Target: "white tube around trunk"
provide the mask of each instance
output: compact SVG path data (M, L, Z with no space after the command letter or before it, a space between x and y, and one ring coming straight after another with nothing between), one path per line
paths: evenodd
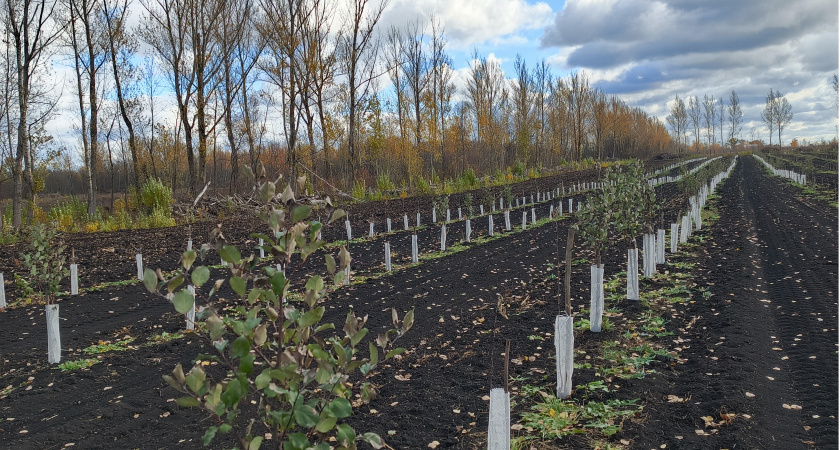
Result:
M404 214L404 221L403 219L404 225L404 229L406 232L409 228L408 220L407 215L408 214Z
M657 256L657 264L665 264L665 229L658 229L657 232L656 248Z
M466 223L465 228L466 226L465 236L466 238L466 242L471 242L471 223L470 219L466 219Z
M348 285L350 284L350 280L351 270L350 264L348 261L348 265L345 270L345 274L344 285Z
M558 202L558 216L562 216L563 214L563 202L561 201L562 202Z
M391 220L390 218L386 218L386 224L387 232L389 233L392 231Z
M690 227L689 223L689 219L687 215L683 215L681 221L680 232L680 236L679 243L687 243Z
M136 255L137 275L138 280L143 280L144 274L142 255L141 253L137 253Z
M488 430L488 450L510 450L510 394L502 388L493 388L490 392L489 419Z
M5 288L4 275L1 271L0 274L0 308L6 308L7 304L6 301Z
M557 315L555 321L555 332L554 341L556 353L557 393L557 397L560 399L568 398L571 394L573 369L574 347L573 316L563 316Z
M450 211L448 208L446 211L446 221L447 223L451 221L450 215Z
M386 271L389 272L391 271L391 257L390 244L389 242L385 242L385 261Z
M265 258L265 251L263 247L264 245L264 240L263 238L259 238L259 251L260 259L261 259Z
M594 265L590 266L591 293L590 314L590 332L601 332L602 319L604 308L604 294L603 281L604 267L602 263L601 267Z
M535 208L532 207L531 209L531 213L532 225L536 225L536 219Z
M484 208L482 203L480 206L479 204L480 208L480 215L484 216Z
M421 222L420 213L418 212L416 216L416 226L419 227L421 226Z
M554 212L554 206L555 205L551 204L550 205L549 217L552 217Z
M440 250L445 252L446 248L446 226L444 223L441 228L441 236L440 234L441 239L440 244Z
M509 210L505 210L507 211L504 211L505 225L505 229L506 231L510 231L511 230L510 217Z
M489 236L493 237L494 233L493 217L492 215L488 215L488 219L489 223L488 230Z
M194 286L190 285L186 287L187 289L193 297L193 303L192 307L186 313L186 330L195 330L195 315L196 311L195 296L195 290Z
M373 237L374 233L374 223L372 222L370 222L369 227L369 237Z
M516 204L517 209L520 205L520 204L518 196L515 200Z
M462 210L460 206L458 209L458 220L462 220L463 216L462 218Z
M528 212L524 211L522 213L522 230L526 230L527 228L527 213Z
M499 209L504 209L504 205L503 200L504 202L503 198L500 198L499 201Z
M679 227L678 223L671 223L670 244L670 253L677 253L678 236L678 231Z
M417 263L419 258L418 257L419 250L418 247L418 238L416 234L412 234L412 263Z
M191 251L193 246L192 239L188 239L187 244L187 248L185 248L189 251L190 249Z
M626 298L629 300L639 300L639 281L638 276L639 272L638 267L638 248L633 248L627 250L627 294Z
M436 208L434 207L433 206L432 213L432 222L433 224L437 222L436 212Z
M568 210L571 215L573 211L573 199L569 198L571 199L568 199Z
M60 363L61 357L61 345L59 321L59 305L55 304L49 304L45 306L47 326L48 350L48 362L51 364L55 364Z
M347 220L345 220L345 226L346 230L347 240L350 241L352 240L352 234L351 225L349 219Z
M71 291L71 295L78 295L79 291L78 284L78 264L70 264L70 277Z

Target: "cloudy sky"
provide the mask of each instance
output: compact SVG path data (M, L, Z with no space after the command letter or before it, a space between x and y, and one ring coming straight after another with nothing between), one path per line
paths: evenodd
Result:
M837 102L830 80L838 70L838 3L832 0L576 0L543 2L520 0L392 0L383 18L384 23L401 23L434 14L444 25L454 65L464 73L474 48L483 55L500 59L509 76L513 76L513 60L519 52L531 66L543 59L550 63L556 76L564 76L575 70L585 70L593 85L664 120L675 94L682 97L710 95L727 100L733 88L741 99L745 122L741 138L749 139L753 127L757 136L766 141L768 132L759 118L766 94L771 88L785 95L793 107L794 117L781 138L787 143L794 137L811 141L828 140L837 135Z

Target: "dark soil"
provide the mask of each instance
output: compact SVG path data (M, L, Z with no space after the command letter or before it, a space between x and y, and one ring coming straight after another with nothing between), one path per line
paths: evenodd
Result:
M672 322L675 331L682 329L684 365L658 364L660 374L640 380L616 381L618 398L645 397L644 414L627 423L618 437L632 442L632 448L657 448L665 442L672 448L797 448L810 439L819 449L837 446L836 265L836 211L817 211L796 200L793 189L778 180L765 179L754 162L741 162L730 180L720 186L722 219L704 232L707 252L697 274L714 295L707 302L695 294L696 302L681 309ZM401 312L416 308L416 326L398 343L410 350L373 376L380 395L369 405L361 407L351 421L357 430L378 432L394 449L423 448L436 439L442 448L478 448L485 444L489 387L501 385L504 341L511 339L511 375L545 381L553 379L553 318L557 313L557 282L546 280L564 247L569 218L487 243L337 291L328 299L326 320L340 324L349 309L368 315L371 335L388 327L391 306ZM101 364L65 374L47 365L43 306L18 307L0 314L0 389L13 388L0 402L0 448L47 449L74 443L76 448L200 448L200 437L211 423L199 410L178 408L172 400L179 395L159 378L179 362L188 368L197 353L209 351L195 334L167 343L149 342L153 335L181 330L184 321L165 300L149 295L140 285L128 285L61 299L63 362L87 357L80 350L98 342L134 337L131 351L104 353ZM399 231L350 245L356 277L382 272L383 240L391 240L397 265L409 260L410 232ZM174 265L183 246L184 229L156 230L139 239L155 240L164 264ZM751 420L739 419L710 436L697 436L693 430L703 428L701 416L716 414L722 410L751 415ZM589 270L585 263L573 266L573 292L575 309L588 305ZM675 219L686 203L673 184L657 189L665 205L663 225ZM585 351L617 337L613 331L600 333L576 332L576 348ZM134 273L133 258L111 274L106 260L91 269L108 281L128 278ZM419 230L421 250L431 253L439 248L439 226ZM606 255L606 278L623 269L624 249L618 245ZM244 242L251 226L249 220L224 225L231 240ZM290 269L290 278L299 279L322 264L320 256ZM575 385L597 380L594 369L575 370ZM463 239L463 221L448 226L448 242ZM581 437L569 437L556 445L578 449L588 445ZM667 404L666 395L693 395L690 403ZM487 232L486 218L473 220L473 237ZM785 249L769 255L783 264L766 263L763 254L772 247ZM511 213L512 226L521 227L521 211ZM508 312L507 320L496 312L500 297ZM633 304L621 303L624 314L637 314ZM500 213L494 217L497 234L505 223ZM537 207L538 218L548 214L548 202ZM802 410L783 409L782 403L802 406ZM778 208L768 217L765 202ZM394 221L394 229L402 229L401 219ZM580 250L574 259L590 257ZM231 298L231 293L223 289L219 296ZM220 440L213 447L234 444ZM364 233L363 222L353 227ZM546 335L546 341L527 338ZM689 329L685 323L698 316ZM420 213L430 217L428 206Z
M683 321L676 326L686 364L677 367L646 388L646 421L625 431L627 435L637 434L634 448L657 448L664 443L670 448L757 448L780 449L808 448L829 449L838 447L838 377L837 210L802 202L798 189L779 178L768 178L753 157L741 158L731 178L719 187L721 219L710 229L702 231L705 256L700 261L696 282L708 288L712 296L707 300L695 294L696 302L680 314ZM716 429L705 426L704 415L721 421L720 414L739 414L734 423ZM684 403L668 403L667 395L691 399Z

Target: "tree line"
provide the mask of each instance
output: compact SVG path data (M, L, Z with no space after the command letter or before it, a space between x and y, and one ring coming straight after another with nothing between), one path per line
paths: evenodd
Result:
M517 164L534 168L551 167L588 158L643 157L667 150L672 140L664 123L592 86L583 71L557 78L544 60L532 66L517 56L514 77L508 79L498 60L474 53L461 89L450 57L443 25L433 16L386 30L379 24L388 0L5 0L1 11L5 41L0 67L4 72L0 118L5 137L0 144L0 186L10 180L14 228L21 227L23 211L48 184L66 192L62 184L84 186L89 214L96 213L99 192L137 188L148 178L159 178L174 190L196 195L210 182L215 189L235 189L243 164L255 168L258 162L293 179L304 173L321 186L347 189L357 182L372 184L384 173L395 185L410 188L423 178L452 178L470 168L481 174L495 174ZM58 108L59 89L51 61L62 61L73 75L62 87L74 94L75 114ZM78 142L59 142L44 129L48 120L72 121ZM167 119L160 97L171 98L176 112L174 121ZM83 168L72 166L68 146L82 154Z

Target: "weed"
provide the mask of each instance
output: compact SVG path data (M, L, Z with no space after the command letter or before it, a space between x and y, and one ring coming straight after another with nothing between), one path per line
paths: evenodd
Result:
M88 359L83 359L71 361L66 362L58 365L58 369L59 369L63 372L68 372L76 370L83 369L90 367L101 362L97 359L93 358L86 358Z
M87 347L82 350L85 354L93 355L94 354L100 354L112 351L125 351L130 349L129 344L134 341L134 338L129 338L124 340L112 343L109 341L99 341L99 343Z

